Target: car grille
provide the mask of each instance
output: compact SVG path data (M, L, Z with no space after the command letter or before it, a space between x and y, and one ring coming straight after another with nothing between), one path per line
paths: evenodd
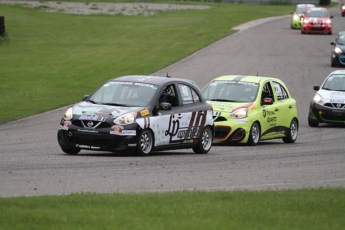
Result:
M345 121L345 113L327 113L322 115L321 114L321 118L325 120L332 121Z
M345 108L345 104L337 103L325 103L324 106L326 107L333 108L342 109L340 108Z
M91 121L92 122L90 123L89 123L90 121L86 120L76 120L72 122L72 124L78 127L85 128L108 128L112 127L107 123L105 122L95 121ZM92 126L91 124L92 123Z
M323 31L327 28L325 27L309 27L309 30L314 31Z
M67 139L70 144L75 145L77 144L81 145L94 146L103 147L101 148L106 148L112 144L111 140L103 139L88 139L76 137L68 137Z
M215 138L224 138L230 133L231 129L230 127L222 127L216 126L215 129Z

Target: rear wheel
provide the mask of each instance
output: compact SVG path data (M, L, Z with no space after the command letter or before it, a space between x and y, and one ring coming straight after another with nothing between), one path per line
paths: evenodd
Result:
M150 154L153 148L154 144L154 137L152 131L148 129L143 129L145 130L142 130L139 136L139 141L137 149L137 154L142 156L146 156Z
M200 154L204 154L208 153L211 148L213 141L213 132L211 128L212 127L206 126L203 130L200 137L199 141L195 147L193 147L193 151L196 153Z
M62 151L70 155L74 155L78 154L81 150L80 148L65 148L61 147Z
M247 144L252 146L257 145L258 141L259 143L260 135L260 126L258 122L254 122L251 127L249 134L249 136Z
M282 138L285 144L286 143L294 143L296 141L298 133L298 123L296 118L293 118L290 124L290 127L288 133L286 137Z

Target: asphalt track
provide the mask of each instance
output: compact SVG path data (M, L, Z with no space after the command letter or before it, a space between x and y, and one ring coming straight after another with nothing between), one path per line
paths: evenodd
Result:
M215 77L228 74L272 76L280 78L286 83L293 97L297 100L300 119L299 135L295 144L285 144L280 140L262 142L256 147L214 145L208 155L197 155L190 150L158 152L148 157L127 156L118 154L83 151L76 156L70 156L62 153L56 139L58 124L66 108L64 108L12 122L0 125L0 196L29 196L94 192L101 193L124 192L158 192L182 190L230 190L295 189L300 188L345 186L345 127L333 127L328 125L312 128L308 126L307 117L309 103L315 92L312 86L321 84L323 80L334 68L330 67L330 57L331 47L329 43L334 40L336 33L345 29L345 19L340 16L339 6L330 9L333 18L333 35L302 35L299 30L291 30L288 16L243 25L240 32L225 38L158 72L152 74L165 76L167 72L172 76L193 79L201 87Z

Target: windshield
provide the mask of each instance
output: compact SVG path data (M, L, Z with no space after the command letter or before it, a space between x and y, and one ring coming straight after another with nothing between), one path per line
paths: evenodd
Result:
M345 45L345 36L343 35L339 37L337 41L338 44L341 45Z
M316 7L314 5L310 4L302 4L304 5L300 5L296 6L295 12L299 14L303 14L308 8L311 8Z
M152 99L158 89L157 85L136 82L132 82L112 81L113 82L108 82L98 89L87 101L98 104L102 104L119 106L134 107L142 107L147 106Z
M323 18L328 17L328 12L327 12L324 10L311 10L306 12L306 17L310 17Z
M332 75L328 77L322 87L322 89L334 91L345 91L345 75Z
M257 83L238 81L221 81L215 80L208 85L203 91L203 94L206 100L223 101L234 102L252 102L255 100L257 93L259 87Z

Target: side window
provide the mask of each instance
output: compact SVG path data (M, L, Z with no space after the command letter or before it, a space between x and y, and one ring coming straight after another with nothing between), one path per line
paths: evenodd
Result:
M284 87L278 83L277 82L273 82L274 87L277 97L278 100L280 100L288 98L288 95Z
M166 85L168 86L164 87L159 98L159 103L166 102L170 103L173 107L176 106L177 106L177 100L175 88L173 84L169 85Z
M183 84L178 84L180 92L181 92L181 96L183 104L183 105L196 103L200 102L200 100L199 96L195 90L188 86Z
M262 94L261 99L268 98L270 98L274 100L272 92L271 84L268 82L267 81L264 85L262 90Z

